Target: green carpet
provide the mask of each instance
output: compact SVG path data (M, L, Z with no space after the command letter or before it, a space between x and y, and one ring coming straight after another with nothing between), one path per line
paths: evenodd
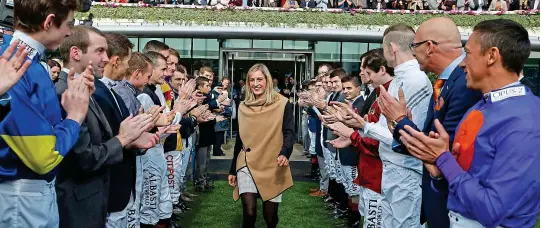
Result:
M228 185L226 181L216 181L214 190L208 193L200 194L196 201L191 203L192 210L186 213L182 217L181 224L183 228L237 228L241 227L242 221L242 206L241 201L234 202L232 198L232 192L233 188ZM279 209L279 227L296 228L329 228L334 227L338 223L329 219L328 211L324 209L324 204L320 198L309 197L308 193L309 189L318 187L318 183L296 181L295 186L284 193L282 202ZM257 227L266 227L262 215L261 199L259 200L257 224ZM536 228L540 227L538 219Z

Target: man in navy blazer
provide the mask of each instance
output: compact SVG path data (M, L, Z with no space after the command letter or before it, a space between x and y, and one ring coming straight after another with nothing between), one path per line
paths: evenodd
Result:
M456 128L468 109L481 99L481 93L466 88L466 76L463 69L459 67L459 63L464 59L465 55L462 50L461 38L456 24L448 18L439 17L431 19L422 24L418 29L413 42L410 46L421 66L421 70L435 73L439 78L434 84L433 98L430 103L426 121L424 126L417 126L410 120L411 116L406 115L405 104L391 97L386 92L382 92L380 103L383 113L390 122L390 129L393 133L393 148L395 152L409 155L408 151L400 142L399 130L408 125L415 129L421 129L426 135L431 131L435 131L434 120L438 119L443 125L450 136L450 146L452 146ZM435 191L434 186L438 189L448 189L447 187L439 188L448 184L436 167L426 163L423 170L422 191L421 225L426 221L432 227L444 228L449 226L449 222L447 206L447 192Z

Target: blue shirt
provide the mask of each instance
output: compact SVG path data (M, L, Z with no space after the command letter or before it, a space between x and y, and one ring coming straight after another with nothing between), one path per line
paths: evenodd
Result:
M540 124L539 117L540 113L539 98L533 95L527 87L519 84L500 89L488 94L468 111L458 126L455 137L455 143L460 143L460 150L456 155L456 160L450 152L446 152L436 159L436 164L449 184L448 209L458 213L467 218L477 221L484 226L490 228L499 226L508 227L534 227L539 213L540 181Z
M54 170L77 141L80 128L80 124L70 119L62 120L60 104L52 81L49 74L40 62L40 56L44 53L45 47L21 31L17 31L11 36L4 35L4 43L2 47L2 52L7 49L15 37L19 42L27 44L28 58L33 62L22 77L8 92L11 99L11 110L0 124L0 179L41 179L50 180L54 179L55 174Z
M445 69L441 74L439 77L439 79L448 80L448 79L452 73L461 62L462 62L466 55L464 52L463 54L456 59L448 66Z

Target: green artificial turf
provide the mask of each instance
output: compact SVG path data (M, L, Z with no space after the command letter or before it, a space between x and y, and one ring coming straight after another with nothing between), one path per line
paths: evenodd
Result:
M182 215L181 224L183 228L237 228L241 227L242 221L242 206L241 201L234 202L232 198L232 192L233 188L228 185L226 181L215 181L215 189L210 192L200 194L195 201L190 204L192 210ZM282 202L279 209L279 215L280 221L278 227L297 228L328 228L335 227L339 222L329 219L329 211L325 210L323 201L318 197L310 197L308 194L310 188L314 188L319 185L314 182L306 182L296 181L295 186L284 193ZM266 227L262 215L261 201L259 199L257 224L256 227ZM536 227L540 227L539 218Z
M182 227L213 228L237 228L242 226L242 205L241 201L235 202L232 198L232 192L233 188L228 185L226 181L215 181L215 189L208 193L202 193L196 198L196 202L191 203L192 210L184 214L181 223ZM297 181L294 186L283 194L282 202L279 208L279 227L285 227L292 228L296 227L317 228L325 228L334 227L337 222L329 219L328 211L324 209L324 204L321 198L309 196L309 189L319 186L314 182L303 182ZM266 227L262 214L261 200L259 200L258 209L257 214L258 214L256 227Z

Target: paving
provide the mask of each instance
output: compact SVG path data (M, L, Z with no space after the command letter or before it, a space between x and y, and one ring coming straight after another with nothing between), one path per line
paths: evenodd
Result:
M223 151L224 149L225 156L212 156L212 159L222 160L223 159L231 160L233 157L233 151L235 142L235 138L232 139L228 138L227 143L222 146ZM293 150L292 154L290 157L290 161L310 161L307 157L302 155L304 149L303 148L302 144L296 143Z
M225 156L211 156L211 162L209 166L209 173L216 175L226 175L229 171L231 163L233 156L233 151L235 139L231 139L227 138L227 143L222 146L223 151L224 149ZM292 175L296 178L301 178L310 171L310 159L302 155L303 151L303 145L297 143L294 145L294 149L290 158L290 164Z

